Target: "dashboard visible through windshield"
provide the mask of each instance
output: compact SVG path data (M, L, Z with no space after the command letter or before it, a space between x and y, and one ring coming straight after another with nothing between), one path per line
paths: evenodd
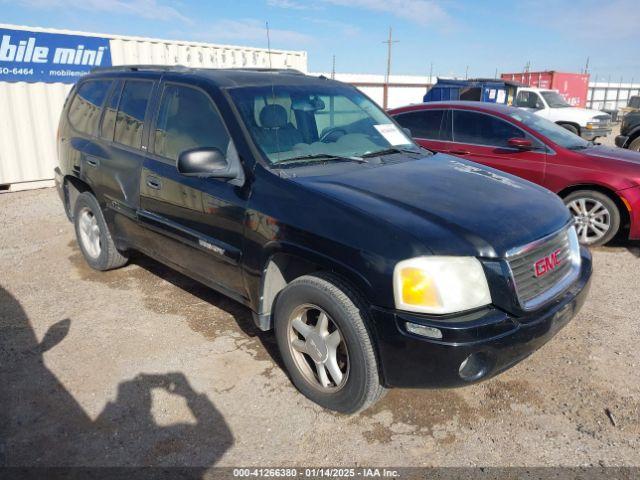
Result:
M270 164L275 165L279 163L291 165L297 162L303 163L311 160L334 159L360 161L365 157L381 152L408 150L419 152L418 148L404 131L397 127L382 110L364 95L355 89L346 86L307 84L306 85L282 86L245 87L230 89L230 94L251 136Z

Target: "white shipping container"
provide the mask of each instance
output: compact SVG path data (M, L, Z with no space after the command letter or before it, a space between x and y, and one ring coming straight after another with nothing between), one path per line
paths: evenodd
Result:
M39 182L53 179L53 170L57 164L56 141L56 132L61 109L72 84L60 83L0 82L0 185L17 184L24 182ZM109 39L112 65L142 64L155 65L182 65L190 67L215 68L292 68L307 72L307 53L303 51L272 50L270 59L268 49L193 42L122 36L0 24L0 28L38 32L79 35Z

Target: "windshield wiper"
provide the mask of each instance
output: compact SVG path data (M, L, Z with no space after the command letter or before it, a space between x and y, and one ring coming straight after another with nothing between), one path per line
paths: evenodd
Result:
M320 153L318 154L313 154L295 157L280 161L274 162L274 166L296 163L308 163L311 161L343 161L365 163L369 161L361 157L355 156L342 156L325 153Z
M411 149L395 147L386 148L381 150L367 153L361 156L363 158L367 158L372 157L383 156L398 153L404 153L419 154L424 153L419 150L415 150Z

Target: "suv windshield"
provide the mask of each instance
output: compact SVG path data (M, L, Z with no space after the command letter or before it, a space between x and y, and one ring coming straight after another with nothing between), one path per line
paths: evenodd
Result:
M560 108L571 107L560 94L554 91L544 91L540 92L543 97L550 108Z
M510 113L509 116L531 128L558 145L565 148L573 150L579 150L591 146L591 143L585 140L564 128L548 120L528 111L521 110L517 110Z
M357 161L376 153L385 154L401 150L420 151L410 138L390 120L382 110L364 95L354 88L334 84L320 85L315 81L306 85L250 87L232 88L229 92L251 136L272 165L286 161L287 165L327 159L337 159Z

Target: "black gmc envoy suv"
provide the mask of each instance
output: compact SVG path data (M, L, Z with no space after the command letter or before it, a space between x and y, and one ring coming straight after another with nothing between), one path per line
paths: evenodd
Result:
M87 263L98 271L124 266L129 251L138 250L248 306L259 329L274 329L280 353L292 382L304 395L326 408L351 413L370 406L390 387L448 387L464 385L494 376L537 350L578 312L587 294L593 264L587 250L579 246L570 213L555 194L519 178L444 154L433 154L414 145L409 135L358 89L323 77L312 77L293 70L193 69L178 67L127 66L95 71L78 81L66 101L58 132L59 168L54 172L59 193Z

